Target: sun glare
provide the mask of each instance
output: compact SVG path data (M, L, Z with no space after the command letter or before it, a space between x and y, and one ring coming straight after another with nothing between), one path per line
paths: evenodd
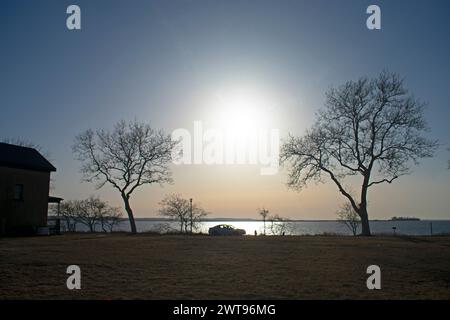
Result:
M269 102L267 101L262 93L258 93L251 90L239 89L222 93L217 96L218 103L217 107L218 109L216 121L220 127L228 131L231 131L237 134L246 134L250 132L254 132L259 129L267 128L269 117L268 115L270 107Z

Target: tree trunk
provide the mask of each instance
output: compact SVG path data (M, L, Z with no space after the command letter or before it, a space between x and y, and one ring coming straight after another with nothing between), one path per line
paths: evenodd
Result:
M133 214L133 212L129 203L129 196L125 195L127 194L122 194L122 197L125 205L125 209L128 215L130 223L131 231L134 234L138 233L137 232L137 230L135 220Z
M363 236L371 236L370 228L367 210L367 207L361 207L358 213L359 213L361 220L362 231L361 234Z
M364 178L361 191L361 200L358 213L361 219L361 224L362 230L361 235L364 236L371 236L370 228L367 209L367 195L371 169L373 165L370 165L368 171L364 176Z

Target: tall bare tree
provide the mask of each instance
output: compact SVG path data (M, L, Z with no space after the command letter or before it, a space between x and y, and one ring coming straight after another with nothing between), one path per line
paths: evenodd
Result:
M160 203L161 207L159 211L160 215L176 220L180 226L180 232L188 233L188 227L191 222L191 210L190 203L189 199L184 198L179 194L170 194L165 197ZM209 213L205 210L198 204L194 203L192 206L192 223L193 229L198 229L200 223L202 218L206 217Z
M371 187L384 183L391 183L400 176L410 173L410 162L417 164L419 159L433 156L438 143L421 136L428 129L423 116L424 104L410 95L404 86L403 81L398 75L383 71L376 79L362 78L356 81L349 81L337 88L330 89L326 95L326 106L318 113L316 123L301 137L289 136L282 147L280 159L289 169L288 186L300 190L313 180L321 181L324 175L334 182L342 195L346 197L360 217L362 225L362 235L370 236L370 230L367 207L368 192ZM360 188L359 197L355 197L344 184L345 178L351 176L360 176Z
M156 183L162 184L172 182L169 166L172 150L177 145L162 130L156 131L146 124L135 121L128 123L121 121L114 126L113 131L105 130L88 130L78 135L73 146L73 151L77 159L83 162L81 170L86 181L98 181L97 189L108 183L120 192L130 223L132 233L136 233L136 224L130 202L131 194L138 188L144 185Z

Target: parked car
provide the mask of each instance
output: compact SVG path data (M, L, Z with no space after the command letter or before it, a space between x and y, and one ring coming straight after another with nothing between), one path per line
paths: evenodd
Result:
M237 236L246 234L245 230L241 229L237 229L230 225L222 224L223 225L219 225L209 228L209 235L218 236L222 236L237 235Z

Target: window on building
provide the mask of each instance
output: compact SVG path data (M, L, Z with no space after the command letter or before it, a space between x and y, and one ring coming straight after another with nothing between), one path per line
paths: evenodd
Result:
M16 184L15 186L14 199L17 200L23 200L23 194L24 188L23 184Z

